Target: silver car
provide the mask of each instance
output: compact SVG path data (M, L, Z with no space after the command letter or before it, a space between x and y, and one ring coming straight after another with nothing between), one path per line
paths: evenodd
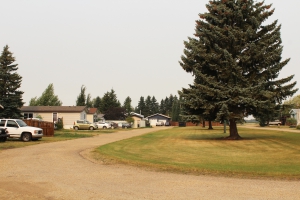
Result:
M96 124L98 127L98 129L102 129L100 128L104 129L111 128L111 124L110 123L102 122L97 122Z

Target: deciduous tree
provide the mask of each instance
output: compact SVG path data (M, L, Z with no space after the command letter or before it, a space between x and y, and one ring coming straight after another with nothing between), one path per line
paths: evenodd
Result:
M76 102L76 106L86 106L86 96L85 91L86 93L86 88L83 84L81 87L80 93L77 98Z
M48 86L39 98L35 97L30 99L29 106L61 106L62 104L62 103L59 99L57 95L54 94L54 87L52 83L48 85Z

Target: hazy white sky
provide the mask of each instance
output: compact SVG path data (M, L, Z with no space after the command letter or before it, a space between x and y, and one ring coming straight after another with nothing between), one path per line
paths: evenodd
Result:
M197 14L207 12L205 5L209 0L85 0L0 0L0 49L7 45L13 53L19 66L18 73L23 77L21 89L24 93L23 98L27 106L31 97L40 96L49 84L53 83L56 94L65 106L75 105L82 85L86 86L86 94L90 93L93 99L98 96L102 97L107 91L114 89L122 105L127 96L131 97L133 107L137 106L140 97L155 96L158 101L172 94L178 96L177 91L193 82L191 75L186 73L180 66L178 62L184 50L183 41L194 34L195 21L199 18ZM299 49L300 41L298 23L300 16L299 7L300 1L290 0L264 0L267 4L272 3L276 11L270 20L278 19L282 27L281 31L284 48L282 56L291 60L281 73L279 77L286 77L295 73L295 81L299 80L299 71L297 67L300 62Z

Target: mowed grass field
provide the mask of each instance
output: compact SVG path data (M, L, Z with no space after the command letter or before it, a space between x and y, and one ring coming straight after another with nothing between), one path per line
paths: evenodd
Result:
M286 179L291 180L300 180L300 131L297 133L288 132L283 129L274 130L258 129L252 129L241 127L238 128L240 135L245 139L236 141L222 139L227 136L229 131L224 135L222 127L214 127L214 130L207 130L207 128L197 127L175 127L171 129L151 133L125 140L105 145L96 149L94 153L95 158L101 160L107 164L120 163L143 167L154 170L200 175L204 174L236 177L257 178Z

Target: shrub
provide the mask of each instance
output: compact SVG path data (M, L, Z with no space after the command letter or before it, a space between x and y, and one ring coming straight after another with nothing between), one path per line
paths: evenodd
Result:
M134 119L132 117L128 117L127 116L126 121L130 124L134 123Z
M63 128L63 118L59 118L59 119L56 125L58 130L64 129Z
M297 120L293 118L289 118L285 121L289 124L287 125L294 126L297 124Z

